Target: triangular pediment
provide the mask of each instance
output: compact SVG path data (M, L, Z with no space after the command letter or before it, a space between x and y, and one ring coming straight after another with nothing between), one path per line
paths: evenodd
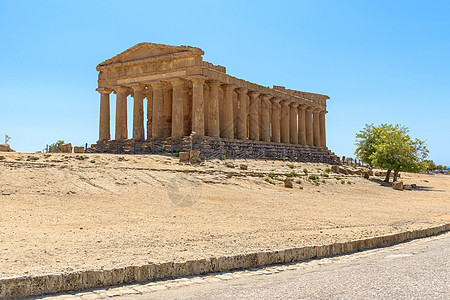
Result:
M173 46L169 45L159 44L145 42L136 45L113 57L99 64L99 66L103 66L111 64L127 62L160 56L164 55L184 52L199 53L203 54L202 50L198 48L189 46Z

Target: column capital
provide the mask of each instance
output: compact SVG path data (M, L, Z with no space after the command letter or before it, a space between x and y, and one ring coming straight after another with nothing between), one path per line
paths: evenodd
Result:
M280 104L283 105L287 106L292 102L287 101L289 100L281 99Z
M276 97L271 98L270 100L273 104L277 104L280 103L281 99Z
M323 110L319 112L321 115L324 115L328 113L328 111L324 110Z
M302 110L306 110L307 107L303 104L299 104L298 107L298 109Z
M123 93L128 94L126 95L131 94L132 90L127 86L115 86L117 87L113 87L113 89L116 94Z
M223 87L229 89L234 88L237 86L234 84L223 83L222 85Z
M270 95L264 94L262 94L260 95L261 99L265 101L270 99Z
M196 83L203 84L205 81L206 77L200 76L196 76L194 77L189 77L188 79L194 83Z
M292 102L287 106L294 108L292 107L296 107L299 105L297 103Z
M251 91L247 94L253 99L257 98L260 94L260 93L252 91Z
M137 83L135 84L131 84L130 87L131 88L133 89L133 92L144 92L146 88L144 84Z
M170 79L169 81L172 86L172 87L177 86L181 86L185 84L187 82L183 79L179 78L173 78L175 79Z
M114 89L108 88L97 88L96 91L97 91L101 94L110 94L113 90Z
M241 88L237 88L236 91L238 94L242 95L247 93L249 91L247 90L249 89L245 88L239 87Z
M219 80L207 80L206 83L211 86L218 87L222 84L221 83Z
M313 113L317 114L317 113L321 112L321 109L317 108L313 108Z
M160 81L153 81L148 84L153 88L158 88L162 89L164 85L164 83Z
M306 109L307 112L312 112L313 111L313 107L311 107L307 106Z

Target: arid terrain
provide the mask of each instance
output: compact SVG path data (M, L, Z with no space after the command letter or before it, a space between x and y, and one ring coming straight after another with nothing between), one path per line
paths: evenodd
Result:
M346 176L329 172L329 165L280 161L228 161L212 160L199 165L179 164L177 158L155 155L59 154L0 153L0 277L28 274L39 274L97 268L109 268L172 260L181 261L191 259L335 242L420 228L450 222L450 175L414 174L402 173L400 179L409 184L414 183L419 187L412 191L397 191L380 184L380 179L372 177L368 180L356 175ZM282 180L287 172L293 175L294 185L292 189L285 188ZM319 185L307 180L311 174L317 175ZM239 164L246 164L249 170L240 170Z

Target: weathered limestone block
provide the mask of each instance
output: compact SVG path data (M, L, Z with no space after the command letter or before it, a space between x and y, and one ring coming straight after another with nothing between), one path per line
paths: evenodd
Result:
M288 178L284 180L284 184L286 188L293 188L293 184L291 179Z
M347 169L340 167L339 168L338 174L339 173L341 173L345 175L348 175L349 173Z
M241 170L248 170L248 166L243 164L241 164L240 167Z
M85 150L83 146L74 146L73 151L75 153L85 153Z
M190 160L190 156L189 152L179 152L179 162L188 162Z
M411 185L404 185L404 190L412 190L413 189Z
M61 147L61 152L64 153L72 153L72 147L71 143L65 143L67 144L62 144Z
M331 165L331 170L336 173L339 173L339 166L337 165L333 165L332 167Z
M191 150L189 153L189 158L191 163L197 163L201 162L200 155L200 151L198 150Z
M396 190L403 190L404 188L403 182L401 181L396 182L392 183L392 188Z
M415 184L411 184L411 187L414 189L418 188L417 187L417 185Z
M10 148L10 145L6 144L0 144L0 152L15 152L14 150Z
M362 171L362 177L366 179L369 179L370 177L369 172L368 171L364 171L363 173Z

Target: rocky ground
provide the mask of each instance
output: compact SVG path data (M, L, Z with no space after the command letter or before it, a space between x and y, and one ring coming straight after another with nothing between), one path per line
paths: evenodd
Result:
M331 172L328 165L279 161L228 161L212 160L198 165L180 164L176 158L153 155L67 154L0 153L0 277L28 274L39 274L95 268L108 268L171 260L182 260L335 242L413 229L450 222L450 175L402 174L401 180L408 184L415 183L419 187L412 191L398 191L380 184L381 180L375 177L365 179L358 175L342 175ZM293 189L284 188L284 178L292 178ZM247 170L240 170L241 163L247 165Z

